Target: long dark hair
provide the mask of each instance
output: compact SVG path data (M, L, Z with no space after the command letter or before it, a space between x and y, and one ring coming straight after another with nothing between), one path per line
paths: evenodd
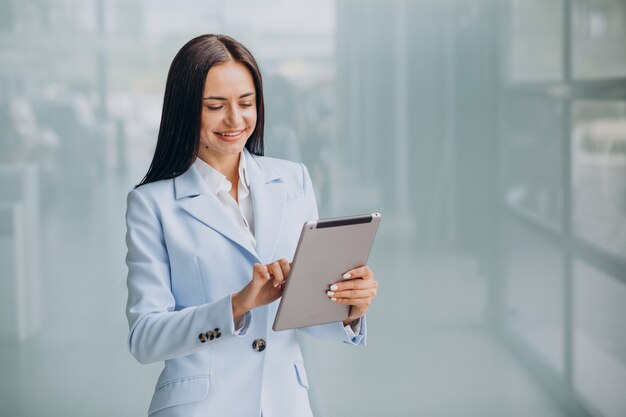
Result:
M245 146L252 154L263 155L264 149L264 104L261 73L255 59L248 49L230 36L209 34L196 37L185 44L175 56L170 67L166 83L161 120L156 148L151 164L145 176L137 187L155 181L177 177L187 171L197 156L200 129L201 125L202 95L207 74L213 66L229 61L235 61L247 67L251 74L255 85L257 116L256 126Z

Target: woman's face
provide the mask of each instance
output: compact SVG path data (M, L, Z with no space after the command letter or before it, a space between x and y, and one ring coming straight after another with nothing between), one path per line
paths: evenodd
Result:
M199 157L209 163L214 162L224 162L230 159L234 160L242 150L255 128L257 117L256 99L254 82L251 73L243 64L232 61L227 62L214 66L208 72L205 83L203 96L199 147L198 152Z

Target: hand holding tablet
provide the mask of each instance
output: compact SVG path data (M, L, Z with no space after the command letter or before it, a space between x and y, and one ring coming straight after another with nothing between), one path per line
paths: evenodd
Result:
M376 294L377 284L370 269L366 265L381 218L379 213L322 220L308 222L304 225L273 326L276 331L319 324L342 321L346 324L357 318L362 316ZM351 275L348 279L342 278L347 272Z
M378 284L374 279L373 271L367 265L347 272L343 275L343 281L331 285L327 293L331 301L342 304L351 306L348 317L343 322L345 326L363 316L377 294Z

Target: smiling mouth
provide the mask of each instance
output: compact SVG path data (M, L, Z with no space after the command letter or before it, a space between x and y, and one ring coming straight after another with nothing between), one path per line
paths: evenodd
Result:
M235 138L242 134L246 130L245 128L240 130L235 131L223 132L213 132L216 134L222 137L227 138Z

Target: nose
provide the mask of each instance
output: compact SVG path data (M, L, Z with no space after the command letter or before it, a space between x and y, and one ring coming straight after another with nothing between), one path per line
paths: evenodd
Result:
M235 127L240 127L242 124L243 119L242 115L241 110L236 107L238 106L231 106L229 110L226 115L226 121L227 125Z

